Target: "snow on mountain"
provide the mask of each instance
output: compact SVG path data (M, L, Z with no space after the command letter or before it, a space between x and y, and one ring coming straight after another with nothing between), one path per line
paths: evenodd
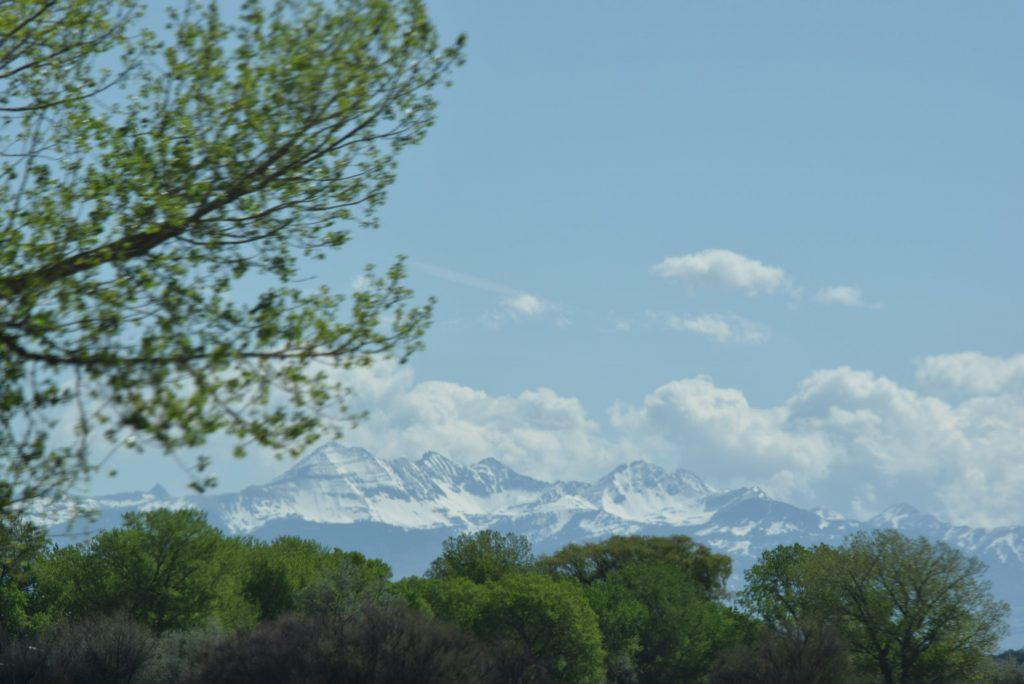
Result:
M238 494L194 499L194 504L206 511L232 533L251 533L271 520L292 517L317 523L342 524L373 522L408 529L426 529L455 526L475 528L473 520L533 501L551 485L518 474L491 458L468 468L436 452L428 452L415 461L404 459L385 461L361 448L348 448L332 443L320 447L298 461L292 468L265 485L247 488Z
M656 466L640 460L617 468L596 482L587 499L610 516L622 520L652 524L685 525L700 523L710 518L711 513L705 505L705 498L714 491L691 473L680 471L670 474Z
M840 544L852 532L883 528L945 542L981 558L988 566L995 593L1015 607L1011 639L1024 639L1024 527L985 530L949 525L908 505L896 505L868 521L857 521L821 508L806 510L772 499L756 486L719 492L685 469L671 473L641 460L622 465L592 484L568 481L544 482L519 474L492 457L467 467L433 451L416 459L383 460L364 449L330 443L317 448L267 484L232 493L174 498L157 485L153 490L100 497L84 503L100 511L94 530L116 526L123 511L190 506L205 510L211 523L231 533L270 538L286 534L311 537L325 544L363 552L386 560L399 576L422 572L439 550L441 540L453 534L487 528L526 534L538 553L548 553L566 544L599 539L614 534L685 534L733 558L732 588L742 587L742 574L764 551L781 544ZM80 540L83 532L65 533L72 507L52 507L39 520L49 526L56 539Z

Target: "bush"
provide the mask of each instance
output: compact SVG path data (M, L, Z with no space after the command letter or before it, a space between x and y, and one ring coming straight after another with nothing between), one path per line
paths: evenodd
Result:
M781 630L767 629L752 642L727 649L718 659L711 673L711 684L759 684L765 682L780 684L840 684L854 681L850 671L847 647L838 631L829 625L818 623L806 623Z
M46 682L54 684L128 684L141 681L144 669L155 653L155 639L147 627L123 615L90 617L74 623L57 626L31 641L13 642L4 649L0 671L4 680L16 682Z
M364 682L368 684L420 684L468 682L523 683L542 681L532 662L523 652L503 643L492 647L447 625L405 610L368 608L353 619L345 622L292 615L261 624L250 631L208 646L201 655L192 682L215 684L313 684L332 682Z

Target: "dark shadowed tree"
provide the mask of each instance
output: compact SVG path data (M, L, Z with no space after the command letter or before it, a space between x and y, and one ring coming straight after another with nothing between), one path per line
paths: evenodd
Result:
M724 650L717 660L710 676L710 684L761 684L769 681L775 684L843 684L857 681L850 667L848 650L844 639L837 628L826 623L802 620L771 628L763 629L755 638Z
M357 682L369 684L453 684L457 682L485 682L499 684L526 684L543 682L528 656L505 643L489 645L451 626L405 611L370 609L357 619L342 623L335 621L322 622L307 616L284 616L258 626L252 630L209 645L199 659L193 681L199 684L306 684L310 682Z

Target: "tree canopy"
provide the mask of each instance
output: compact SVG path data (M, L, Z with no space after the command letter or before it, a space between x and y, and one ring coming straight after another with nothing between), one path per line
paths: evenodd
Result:
M0 373L0 511L24 500L62 492L91 468L90 447L97 435L115 446L171 452L200 448L214 432L233 437L237 456L254 443L280 454L297 454L326 431L337 433L359 414L349 408L335 369L368 364L385 354L404 359L419 347L432 305L412 303L401 259L349 297L301 281L304 260L323 258L350 241L352 226L373 227L401 149L421 140L434 119L434 91L462 56L462 38L443 46L420 0L245 0L224 19L215 0L176 2L160 35L139 28L143 5L139 0L20 0L0 6ZM197 475L198 489L211 482Z
M564 549L535 562L516 563L476 581L465 572L390 581L391 569L380 560L288 536L269 542L223 535L195 510L155 510L124 515L122 525L70 547L55 547L40 528L0 518L0 678L8 681L142 681L158 683L224 681L318 681L329 675L359 681L469 681L653 683L672 682L813 684L979 682L1020 682L1021 651L993 657L1007 606L992 599L978 563L946 545L905 537L892 530L852 536L841 548L784 546L768 551L750 572L740 602L753 616L739 613L695 578L691 565L678 562L680 547L698 555L697 545L651 545L646 537L619 537L613 546L650 552L622 554L620 563L580 580L549 560L610 541ZM495 532L453 538L447 548L478 551L510 544L532 560L527 540Z
M842 547L782 547L766 552L759 563L747 573L747 584L740 601L779 631L808 620L838 626L860 670L872 673L886 683L966 680L975 673L986 654L992 652L1004 632L1008 605L993 598L989 584L982 579L985 564L944 543L933 543L924 538L911 539L892 529L852 535Z
M463 577L477 583L482 583L499 579L509 573L531 569L534 562L530 541L524 536L509 532L504 535L496 531L485 529L472 534L465 533L445 539L442 546L442 554L431 563L427 576L436 579Z

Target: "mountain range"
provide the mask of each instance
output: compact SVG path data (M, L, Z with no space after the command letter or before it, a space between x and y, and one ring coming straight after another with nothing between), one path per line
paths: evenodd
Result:
M329 443L316 448L271 482L232 493L172 497L159 484L151 490L99 497L82 502L99 513L94 523L75 521L69 531L68 513L52 508L45 522L56 539L77 539L98 530L117 526L124 511L192 507L206 511L209 522L228 533L270 540L282 535L296 535L386 560L398 577L422 573L439 553L442 540L457 533L487 528L526 535L538 554L551 552L569 543L596 540L615 534L685 534L733 558L732 588L741 588L743 573L766 550L781 544L839 544L852 532L892 527L910 536L945 542L985 561L994 594L1013 607L1008 647L1024 645L1024 526L983 529L951 525L903 503L865 521L851 519L822 508L807 510L773 499L757 487L719 491L684 469L671 472L641 460L622 465L593 483L574 481L545 482L518 473L490 457L467 467L433 451L416 459L383 460L366 450Z

